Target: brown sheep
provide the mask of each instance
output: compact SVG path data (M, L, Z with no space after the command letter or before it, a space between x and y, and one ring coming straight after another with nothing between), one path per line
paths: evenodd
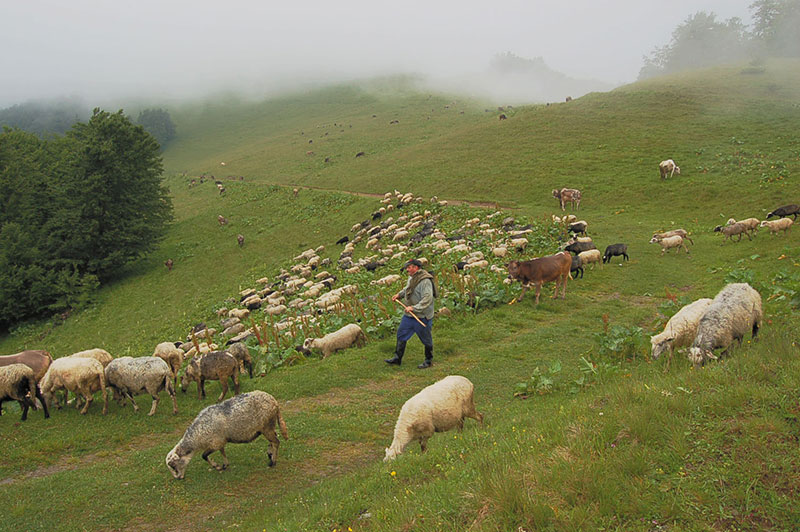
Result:
M234 357L224 351L214 351L199 357L195 357L187 367L181 381L181 390L185 393L190 383L194 381L198 383L198 398L202 400L206 397L204 386L205 380L219 380L223 391L217 401L222 401L228 390L227 378L231 378L234 385L234 396L239 394L238 364Z

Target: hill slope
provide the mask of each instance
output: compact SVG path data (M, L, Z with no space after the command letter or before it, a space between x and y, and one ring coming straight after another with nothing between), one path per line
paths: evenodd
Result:
M496 201L544 225L558 208L549 190L570 185L585 191L580 213L600 248L615 242L628 242L631 262L587 270L585 279L570 282L566 300L521 303L436 321L434 367L425 373L414 369L422 351L415 339L409 345L406 364L396 369L382 363L394 346L390 336L335 355L244 380L243 390L266 389L280 400L290 433L275 468L266 466L263 441L228 448L231 470L217 474L196 458L182 483L171 479L162 460L203 404L191 393L180 396L180 414L173 418L164 408L148 419L113 404L105 418L93 406L86 418L67 408L45 421L37 411L22 425L14 409L0 420L7 447L0 463L0 496L6 502L3 529L109 529L450 530L585 529L662 530L793 529L799 521L796 382L800 373L792 290L800 292L800 255L795 234L722 243L709 229L731 217L759 216L781 204L800 201L795 177L800 169L798 63L780 62L756 77L730 67L649 81L564 104L504 109L506 121L477 103L424 94L386 82L367 88L339 87L262 103L222 102L174 111L180 138L165 154L177 220L158 254L138 264L100 292L94 305L62 323L29 324L0 339L2 352L44 347L60 355L99 344L117 355L148 355L159 340L182 337L191 323L216 320L213 311L261 275L272 275L302 249L332 243L379 206L374 199L304 189L295 200L287 183L378 194L394 188L445 198ZM748 280L763 293L767 318L760 343L746 343L730 359L693 371L683 355L649 363L646 338L682 300L710 297L731 280ZM487 416L483 428L468 421L463 433L436 434L426 455L413 448L390 465L381 463L400 405L420 388L448 374L463 374L475 382L477 407ZM647 242L653 231L678 227L690 230L695 241L690 254L666 254ZM656 165L668 156L679 162L683 175L661 182ZM228 191L221 197L210 182L189 188L189 180L205 173L222 179ZM518 381L531 384L529 399L513 398ZM169 274L161 263L174 257L176 267ZM218 213L230 219L227 227L216 224ZM237 232L247 237L243 249L236 245Z

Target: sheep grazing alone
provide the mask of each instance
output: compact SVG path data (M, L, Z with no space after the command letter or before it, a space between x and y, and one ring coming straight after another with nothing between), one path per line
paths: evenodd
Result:
M696 336L690 348L689 358L695 366L703 365L707 360L717 358L713 353L714 349L724 349L721 356L726 356L733 348L734 339L740 346L746 333L752 330L752 339L756 338L763 316L761 295L747 283L734 283L726 286L720 291L706 310L699 323Z
M627 254L627 244L619 243L607 246L604 253L603 258L603 263L610 263L611 258L614 256L622 256L624 260L629 260L629 256Z
M184 351L171 342L162 342L157 345L152 356L158 357L164 360L169 367L173 376L173 387L177 387L177 375L183 364L184 360Z
M737 242L741 240L743 234L747 236L749 240L753 240L752 239L748 231L748 227L747 225L737 222L732 224L724 226L717 226L714 228L714 232L719 232L726 236L724 240L731 240L731 237L738 235L738 239Z
M55 392L60 389L71 391L77 396L82 396L86 402L80 413L85 415L93 399L93 394L100 389L104 402L103 415L107 414L107 402L105 376L102 364L93 358L79 358L65 357L53 361L41 382L41 391L45 401L50 405L55 398Z
M238 362L230 355L222 351L213 351L192 360L186 369L181 380L181 390L185 393L191 382L198 382L198 399L202 400L206 397L204 386L205 380L219 380L223 391L216 402L223 400L228 390L227 378L232 379L234 386L234 396L239 394Z
M127 356L115 359L105 368L106 385L114 391L114 397L124 406L125 400L130 400L136 413L139 409L133 396L146 393L152 397L153 401L148 416L152 416L155 412L159 401L159 392L165 389L172 399L173 405L173 415L178 413L176 397L172 371L168 365L163 359L156 356L142 357L131 357Z
M665 252L669 249L676 249L676 254L680 249L682 246L688 255L689 251L684 242L681 236L676 235L663 238L656 238L655 236L651 239L650 243L657 243L661 246L662 250L661 255L663 256Z
M166 464L175 479L183 479L188 465L194 454L201 453L204 460L217 470L221 471L227 468L229 464L224 448L227 443L248 443L263 435L270 443L268 454L270 468L276 464L280 442L275 431L276 422L284 438L288 440L288 430L280 412L279 405L273 396L263 391L254 391L239 395L221 403L204 408L189 426L180 440L166 456ZM218 450L223 458L223 465L218 465L208 456Z
M407 446L414 441L419 441L423 453L427 447L427 440L436 432L445 432L454 428L463 429L464 418L470 417L483 425L483 414L477 412L474 402L474 386L465 376L450 375L425 388L406 401L401 410L394 429L394 437L390 447L386 448L384 462L393 459L404 451Z
M237 237L237 241L240 248L243 247L245 240L244 236L242 234L238 234Z
M781 229L785 234L789 231L794 221L786 217L778 220L772 221L766 220L760 223L762 227L767 227L771 234L777 235Z
M173 267L174 263L173 259L167 259L164 263L168 270L169 271L171 271Z
M793 216L793 219L796 221L798 214L800 214L800 206L796 204L792 204L788 205L782 206L774 210L767 214L767 218L768 220L774 216L779 218L784 217Z
M678 167L672 159L668 159L659 163L660 176L662 180L666 178L668 173L671 178L676 172L679 176L681 173L680 167Z
M708 298L702 298L681 308L676 314L672 316L665 326L662 332L651 337L651 357L656 360L663 352L668 351L671 357L675 349L690 346L694 340L700 320L712 301Z
M26 421L29 407L37 409L34 399L38 399L43 406L45 419L49 418L49 412L45 401L36 382L34 371L25 364L17 363L0 367L0 415L2 415L2 402L10 400L17 400L22 411L21 421Z
M312 349L321 349L324 359L334 352L342 349L346 349L354 345L361 347L366 343L366 336L358 324L349 324L336 331L328 334L321 338L306 338L303 344L303 349L307 354Z
M224 225L228 223L228 221L224 216L220 215L219 214L217 219L219 224L220 225Z
M234 342L224 351L235 358L239 367L240 372L248 371L250 379L253 377L253 365L251 356L249 350L245 344L241 342Z

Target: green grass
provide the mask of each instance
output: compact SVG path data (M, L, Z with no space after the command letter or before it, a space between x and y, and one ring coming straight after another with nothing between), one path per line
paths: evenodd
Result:
M194 416L219 390L217 382L207 384L208 401L200 403L193 389L180 397L177 417L162 403L153 419L113 404L104 418L95 404L85 417L68 407L46 420L36 411L22 424L16 406L9 403L0 424L5 446L0 461L0 528L35 530L179 529L316 530L796 530L800 519L795 497L800 488L797 313L781 298L770 298L778 272L798 274L800 257L796 234L723 243L710 229L730 218L760 217L780 204L800 202L796 178L800 169L800 63L770 62L765 75L744 77L736 66L652 80L563 104L516 107L500 122L495 106L416 91L407 79L315 90L264 102L223 100L171 109L181 138L164 153L177 219L157 253L131 267L99 292L93 304L66 319L23 324L0 339L0 352L43 347L58 356L99 345L116 356L149 354L159 341L183 337L194 322L217 323L213 312L261 276L273 275L300 251L323 244L335 255L334 241L378 207L377 200L330 192L304 190L293 200L289 184L374 194L396 189L444 198L499 202L515 215L545 221L558 207L549 190L563 186L578 186L585 195L579 212L599 246L628 242L631 261L588 270L584 279L570 282L566 300L534 299L435 322L435 367L417 371L423 348L413 339L400 369L383 364L393 349L392 338L374 339L367 346L243 380L243 390L264 389L279 398L290 433L275 468L267 467L264 441L228 447L231 469L220 474L195 457L183 482L173 481L162 461ZM662 322L666 291L683 298L711 297L729 280L749 274L764 296L766 317L760 342L746 344L726 360L693 371L683 355L650 363L646 339ZM463 374L475 382L477 407L487 418L482 428L469 419L463 432L436 434L424 456L413 446L391 464L381 462L401 405L420 388L448 374ZM606 320L609 326L643 327L645 336L632 357L600 353L597 336ZM690 230L695 241L690 254L666 254L647 241L654 231L680 227ZM514 386L557 361L563 365L550 393L514 399ZM665 157L676 159L684 174L662 182L655 166ZM204 173L223 179L228 193L220 198L211 182L189 188L187 180ZM596 362L596 373L587 370L581 358ZM218 213L231 220L227 227L216 224ZM176 262L171 273L162 264L168 257ZM235 243L238 232L247 238L243 249ZM151 401L138 397L143 410Z

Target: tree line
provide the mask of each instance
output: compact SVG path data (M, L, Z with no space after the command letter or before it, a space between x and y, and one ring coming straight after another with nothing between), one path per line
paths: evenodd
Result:
M800 57L800 4L800 0L757 0L749 6L753 17L752 29L748 29L739 18L735 17L724 21L718 21L715 14L701 11L691 15L673 31L670 43L657 48L648 56L644 56L644 64L639 73L640 79L692 69L767 57Z
M158 141L141 126L135 124L121 111L113 113L95 109L88 121L75 123L64 135L43 139L25 130L5 128L0 135L0 288L0 329L27 318L59 312L85 303L98 285L120 271L123 266L155 249L172 218L171 200L162 182L163 167Z

